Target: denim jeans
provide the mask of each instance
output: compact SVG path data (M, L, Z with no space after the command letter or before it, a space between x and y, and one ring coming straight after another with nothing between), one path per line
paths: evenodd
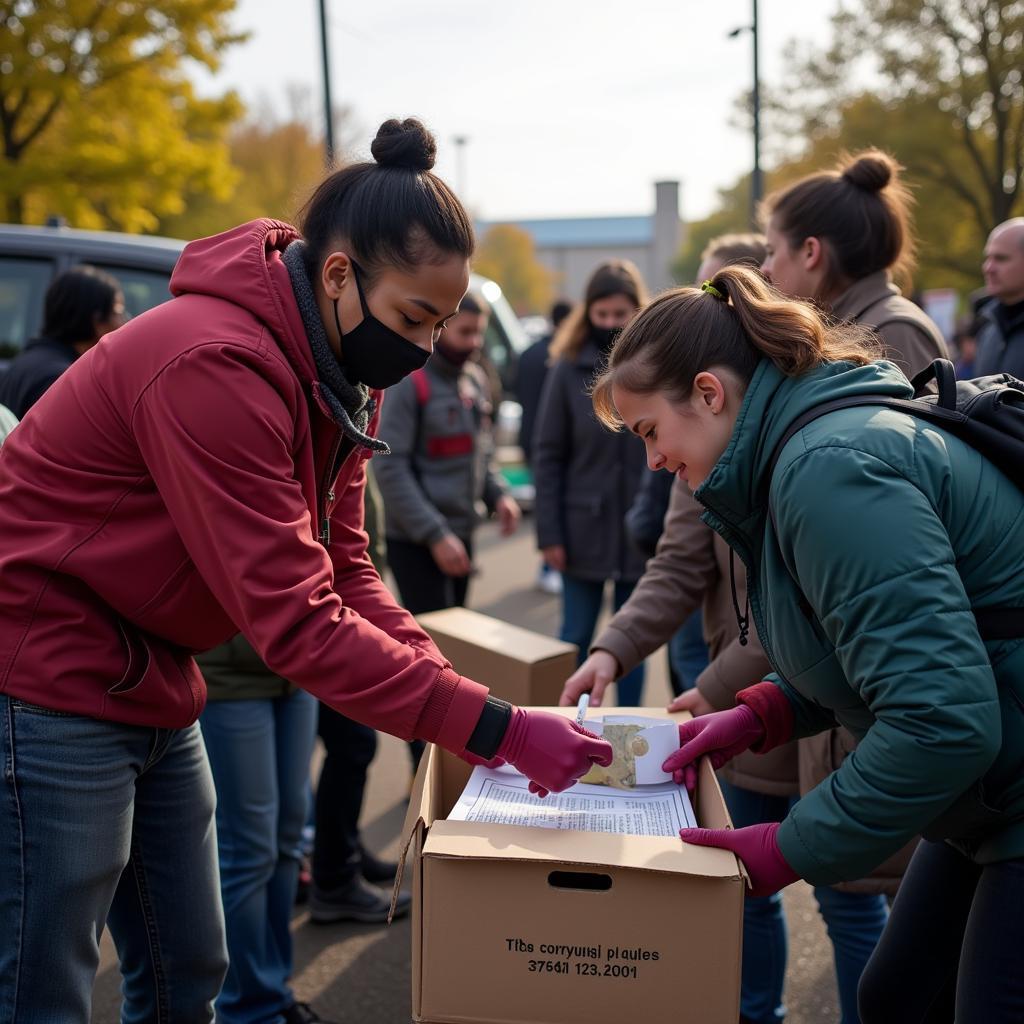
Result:
M668 645L668 655L670 675L670 684L675 697L696 685L697 678L709 664L709 652L703 634L703 621L702 612L698 608L670 638Z
M605 581L585 580L563 573L563 621L560 635L562 640L576 644L579 648L578 665L586 659L603 602ZM641 702L645 666L641 663L617 681L617 697L619 706L639 706ZM635 586L635 581L615 581L613 589L613 608L616 612L627 601Z
M123 1024L170 1020L208 1023L227 967L223 920L219 896L214 814L214 790L198 724L179 731L133 726L52 711L0 695L0 757L4 766L0 832L0 1020L29 1024L82 1024L90 1019L92 988L99 961L99 942L105 922L114 936L124 978Z
M769 897L747 898L744 905L741 1011L744 1017L757 1024L774 1024L786 1018L782 998L788 950L785 916L781 894L777 893ZM884 896L839 891L828 887L815 887L814 893L833 945L842 1024L858 1024L857 989L861 975L886 924L887 908ZM764 822L782 821L797 798L761 794L720 780L720 785L735 827L739 828Z
M217 791L216 821L220 862L221 891L227 930L229 966L224 986L216 1002L218 1024L276 1024L294 1000L288 981L292 971L291 915L297 887L302 831L307 812L309 769L315 739L317 702L309 693L298 691L280 698L209 701L200 719Z
M1024 971L1020 965L1024 944L1024 858L978 866L947 844L921 841L916 849L892 908L889 923L863 975L860 990L860 1007L863 1024L948 1024L1016 1024L1024 1019Z

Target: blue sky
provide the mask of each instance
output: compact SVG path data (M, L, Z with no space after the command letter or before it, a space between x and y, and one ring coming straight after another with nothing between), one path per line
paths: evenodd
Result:
M477 0L377 0L356 4L328 0L334 100L353 106L363 156L379 122L390 116L419 115L439 138L438 172L458 188L459 173L453 136L464 135L464 198L482 219L647 213L653 206L653 181L681 179L683 217L695 220L713 209L716 189L733 181L752 161L749 135L730 124L734 98L751 85L751 35L727 39L728 30L751 21L751 0L720 0L716 2L644 0L612 4L605 0ZM306 87L318 109L321 95L318 0L240 0L233 24L252 33L251 39L228 54L218 75L201 81L203 91L234 87L252 104L267 100L283 112L289 87ZM762 81L777 82L782 74L782 48L790 37L826 42L833 0L760 0Z

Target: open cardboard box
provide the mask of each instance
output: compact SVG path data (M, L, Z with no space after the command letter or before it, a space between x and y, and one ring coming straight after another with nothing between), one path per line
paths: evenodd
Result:
M566 679L576 670L577 645L552 638L461 607L418 615L417 621L429 634L459 674L485 684L494 696L522 706L556 706Z
M444 750L431 745L418 771L405 826L404 868L413 872L412 947L412 1013L415 1021L451 1024L620 1024L636 1021L652 1024L732 1024L738 1020L743 902L746 876L735 856L727 851L685 845L677 838L588 833L445 820L470 775L471 767ZM699 824L708 827L732 827L715 777L706 760L701 764L693 807ZM607 713L688 719L649 708L610 708Z

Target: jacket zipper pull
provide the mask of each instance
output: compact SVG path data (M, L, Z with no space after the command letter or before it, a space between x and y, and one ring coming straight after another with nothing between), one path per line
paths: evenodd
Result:
M319 539L321 544L326 548L330 545L331 534L329 517L325 514L322 520Z

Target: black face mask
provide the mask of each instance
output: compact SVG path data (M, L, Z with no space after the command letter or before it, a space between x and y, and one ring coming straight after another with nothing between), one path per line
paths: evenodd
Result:
M590 324L590 336L602 352L606 352L610 350L618 336L621 335L622 327L608 328L603 328Z
M359 271L355 261L351 261L364 319L346 335L342 333L338 310L339 298L334 303L334 314L337 330L342 343L342 365L351 384L357 382L374 389L386 389L426 364L430 354L378 320L370 311L359 279Z

